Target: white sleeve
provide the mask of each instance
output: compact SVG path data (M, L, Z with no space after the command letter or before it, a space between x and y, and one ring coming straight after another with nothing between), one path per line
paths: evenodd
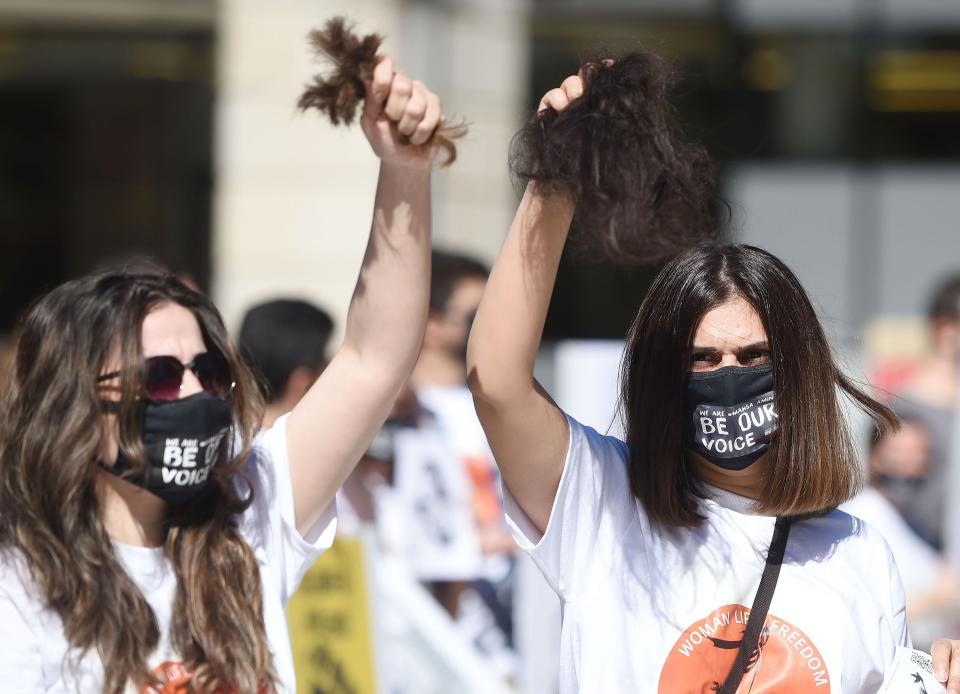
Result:
M5 586L0 586L0 663L0 682L3 682L3 690L11 692L33 692L44 691L43 668L40 642L31 624L36 618L29 619L22 613L22 609L27 607L11 597Z
M568 416L570 438L564 467L545 533L539 532L504 485L504 511L508 526L520 547L530 555L554 590L564 602L573 599L578 589L581 577L589 570L597 548L617 542L631 522L637 519L640 506L630 490L627 468L627 449L625 444L614 437L604 436Z
M254 490L254 502L242 520L242 533L268 571L272 572L284 603L294 593L306 571L333 542L337 525L336 502L332 501L312 528L302 536L297 529L287 446L286 419L284 415L272 427L258 436L245 472Z

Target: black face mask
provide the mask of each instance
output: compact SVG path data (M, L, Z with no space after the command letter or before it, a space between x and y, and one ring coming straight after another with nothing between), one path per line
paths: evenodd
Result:
M181 505L188 502L206 487L212 468L219 458L223 446L230 444L226 439L232 420L231 408L226 401L202 392L182 399L158 402L148 402L144 405L142 438L149 465L144 474L122 474L136 468L135 464L120 451L114 465L100 464L104 469L146 489L171 505ZM105 409L111 409L105 402Z
M771 365L766 364L752 367L731 366L708 372L690 373L684 402L685 430L689 447L710 462L726 470L743 470L754 462L769 448L772 435L777 427L778 416L774 409L773 378Z

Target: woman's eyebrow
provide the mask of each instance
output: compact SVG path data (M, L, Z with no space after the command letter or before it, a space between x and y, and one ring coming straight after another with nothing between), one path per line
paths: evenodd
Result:
M760 341L752 343L737 348L735 352L740 353L754 351L769 351L769 343L766 341Z
M770 351L769 344L767 341L759 341L734 348L732 351L738 354L755 351ZM723 351L716 347L710 346L702 346L694 345L691 350L691 354L698 355L720 354Z

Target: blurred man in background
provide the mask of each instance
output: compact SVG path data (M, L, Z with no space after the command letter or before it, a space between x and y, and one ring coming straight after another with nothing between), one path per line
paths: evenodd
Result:
M456 583L435 586L438 598L449 610L456 611L465 628L473 632L477 641L489 640L483 650L498 651L501 637L508 646L512 641L511 587L510 576L511 558L515 546L503 520L497 469L474 408L472 396L466 384L466 349L469 332L487 281L488 270L482 263L466 256L434 250L429 312L422 351L411 379L418 400L433 417L460 465L467 471L472 487L472 509L482 552L487 558L480 573L472 584ZM494 620L496 628L490 629L489 616Z
M869 483L856 497L841 505L841 509L867 522L883 535L890 547L900 572L906 596L907 615L911 636L916 647L928 649L943 630L951 631L955 629L958 586L957 576L942 556L917 534L904 520L887 495L887 489L903 489L916 484L927 476L931 452L931 438L923 424L909 419L901 419L901 429L882 436L875 430L871 439L868 460Z
M893 475L888 476L883 484L883 491L900 511L907 522L923 539L936 549L942 549L946 490L950 457L952 430L957 399L957 383L960 376L960 276L954 276L941 284L932 297L928 313L931 348L900 392L892 405L898 415L922 427L929 438L929 454L927 468L922 475L900 479Z
M405 583L405 573L420 583L444 611L455 637L448 632L444 638L463 642L500 676L513 676L516 662L511 647L510 558L514 545L502 521L497 471L466 385L466 343L472 321L486 282L487 270L481 263L464 256L437 251L433 252L430 306L422 350L413 374L384 426L337 497L343 532L366 527L375 533L380 562L378 570L395 583ZM388 660L401 662L417 656L393 640L384 652Z
M474 488L473 507L484 552L488 554L512 552L514 545L502 521L497 473L485 436L476 416L472 397L466 385L466 348L469 332L487 280L488 270L482 263L465 256L434 250L429 313L422 351L411 380L418 399L438 420L441 428L469 473Z
M243 319L239 338L244 355L261 377L261 383L267 403L262 427L268 428L281 416L290 411L305 394L323 370L327 362L327 349L334 327L333 320L327 312L317 306L301 300L277 299L256 305L249 309Z

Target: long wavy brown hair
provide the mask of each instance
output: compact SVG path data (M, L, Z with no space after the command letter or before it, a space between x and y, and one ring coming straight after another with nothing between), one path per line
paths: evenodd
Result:
M147 465L141 439L143 371L141 324L148 311L169 302L188 308L196 317L208 350L216 350L229 361L236 385L231 397L234 430L226 437L238 445L223 446L207 487L194 501L169 513L163 549L175 572L177 587L170 632L172 645L192 673L192 692L275 690L276 680L263 619L261 583L257 560L238 530L238 518L252 503L252 488L236 483L259 426L262 404L252 375L239 356L212 301L169 276L115 272L87 277L61 285L39 300L22 320L16 358L0 424L0 551L20 556L47 607L61 617L67 642L82 653L96 651L103 663L105 693L119 694L131 683L141 686L158 684L148 670L147 659L159 642L160 627L148 602L122 566L101 520L96 490L101 443L106 435L96 379L109 358L120 355L119 445L130 458Z

